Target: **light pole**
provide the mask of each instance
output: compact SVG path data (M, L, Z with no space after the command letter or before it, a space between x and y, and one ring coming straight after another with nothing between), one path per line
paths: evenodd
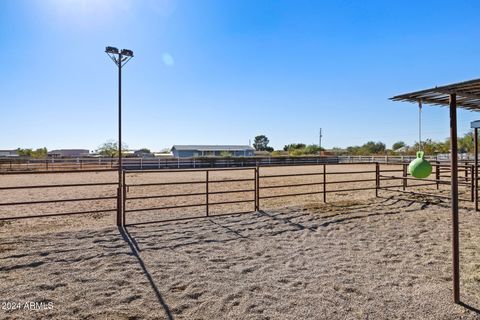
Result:
M120 52L117 48L108 46L105 51L107 54L118 67L118 178L117 201L117 225L119 226L123 225L122 217L123 209L123 195L122 172L122 151L121 128L121 72L122 68L133 56L133 51L126 49L122 49Z

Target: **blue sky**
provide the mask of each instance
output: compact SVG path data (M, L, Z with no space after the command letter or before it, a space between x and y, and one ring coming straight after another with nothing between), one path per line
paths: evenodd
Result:
M388 101L389 97L401 93L480 77L480 26L478 22L479 1L360 1L172 0L28 0L0 0L0 56L2 63L0 75L0 149L23 147L72 148L96 149L100 144L117 137L117 76L115 67L104 52L105 45L133 49L136 57L123 70L123 140L132 148L147 147L156 151L175 144L247 144L255 135L266 134L275 149L294 142L317 143L319 127L324 131L323 145L327 147L357 145L370 140L386 142L388 146L400 139L410 144L417 139L417 109L414 105ZM423 137L443 140L449 133L448 109L424 106ZM470 121L480 119L480 115L462 110L458 115L460 135L468 131Z

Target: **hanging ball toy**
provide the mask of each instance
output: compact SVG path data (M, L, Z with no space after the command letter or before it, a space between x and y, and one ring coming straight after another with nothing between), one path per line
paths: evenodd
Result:
M428 161L424 159L424 152L419 150L416 154L416 159L411 162L408 167L408 171L413 177L422 179L425 178L429 177L432 172L432 167L431 165Z
M408 167L408 171L413 177L423 179L429 177L432 172L432 166L428 161L424 159L424 151L417 151L416 155L416 159L411 162ZM421 137L422 119L421 115L422 113L422 101L420 100L418 101L419 113L419 146L422 150L422 141Z

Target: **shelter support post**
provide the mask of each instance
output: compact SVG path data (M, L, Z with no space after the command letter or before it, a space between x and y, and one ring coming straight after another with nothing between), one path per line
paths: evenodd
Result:
M418 91L395 96L390 99L394 101L406 101L412 103L416 103L420 100L428 104L437 105L448 106L450 115L450 136L451 148L450 155L451 201L452 229L452 248L453 294L454 302L460 304L460 291L459 250L459 220L458 203L459 199L458 192L458 180L459 170L458 166L457 113L457 107L469 110L476 111L480 111L480 79L472 79L474 80L465 81L447 85L435 87ZM474 189L478 187L477 174L477 164L475 164L474 183ZM480 127L480 120L472 122L472 128ZM478 156L478 146L476 146L475 155L476 161ZM475 129L475 141L477 138L477 132ZM476 198L476 189L473 196ZM476 209L478 205L475 199ZM464 178L471 178L467 176Z
M458 203L458 167L457 132L457 107L456 94L449 94L450 125L451 171L451 203L452 225L452 262L453 296L455 304L460 302L460 285L459 262L459 226Z

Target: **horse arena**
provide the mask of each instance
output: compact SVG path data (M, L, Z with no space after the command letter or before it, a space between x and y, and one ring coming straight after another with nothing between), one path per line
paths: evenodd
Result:
M351 163L311 165L179 170L124 170L124 226L116 226L117 210L117 172L113 170L93 170L0 172L0 278L0 289L7 302L29 301L51 303L52 307L35 311L38 318L163 319L381 319L402 318L445 319L476 319L475 307L480 297L480 259L478 248L480 228L474 202L473 167L468 164L460 165L461 226L460 230L462 298L467 308L449 303L451 295L451 257L449 201L449 165L436 164L431 178L419 180L407 175L405 164ZM11 319L32 315L29 309L2 310L2 318Z

